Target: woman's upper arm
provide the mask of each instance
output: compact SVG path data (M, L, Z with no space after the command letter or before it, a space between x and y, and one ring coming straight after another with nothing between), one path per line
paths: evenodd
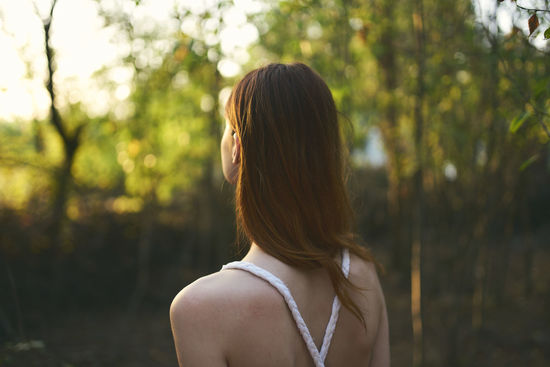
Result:
M215 298L209 297L209 293L192 286L184 289L175 297L170 308L170 318L177 356L180 367L198 367L202 366L223 367L227 366L223 350L223 334L220 329L219 316L220 305L216 305Z
M378 329L372 352L370 367L389 367L390 365L389 331L389 327L387 311L384 295L377 275L375 275L376 279L376 283L377 293L380 300L379 307L381 308L378 314L380 315Z

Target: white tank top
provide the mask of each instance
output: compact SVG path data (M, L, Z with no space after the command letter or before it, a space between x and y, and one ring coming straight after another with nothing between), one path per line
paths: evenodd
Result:
M289 289L283 281L268 271L249 262L239 261L235 261L222 266L222 270L227 269L238 269L246 271L264 280L273 286L283 297L291 313L308 349L316 367L324 367L324 362L326 358L338 319L341 306L340 300L335 295L332 305L332 310L330 318L326 328L321 349L317 349L309 330L300 313L297 305ZM342 253L342 271L346 278L349 276L350 262L349 250L344 249Z

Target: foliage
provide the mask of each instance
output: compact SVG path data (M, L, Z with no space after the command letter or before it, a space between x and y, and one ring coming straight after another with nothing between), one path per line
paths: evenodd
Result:
M113 96L121 87L129 92L108 111L95 116L79 101L60 106L59 111L70 132L85 124L70 175L74 185L68 195L60 245L47 235L52 200L64 157L63 142L47 120L0 122L0 218L5 229L0 235L0 254L12 265L16 279L29 276L20 290L24 306L33 310L41 296L58 308L75 293L75 309L95 300L91 307L100 307L115 298L118 306L130 298L133 305L147 299L167 304L169 295L198 274L212 270L231 257L227 249L234 236L230 186L223 184L219 160L219 140L223 126L223 101L238 74L224 77L220 70L224 62L240 59L241 72L269 62L304 61L320 73L330 86L344 121L351 122L352 188L359 232L373 243L390 244L376 248L401 289L408 283L413 210L419 202L423 208L422 225L428 245L424 257L424 300L438 299L439 321L426 314L426 339L436 341L447 352L425 357L434 365L469 365L477 359L476 341L481 341L487 313L497 310L506 292L506 278L493 275L500 270L505 274L518 246L526 264L535 262L538 249L517 238L543 232L549 222L550 132L550 73L547 47L533 41L539 34L550 39L546 10L518 8L509 34L495 24L497 9L488 24L477 17L474 3L427 0L416 2L338 0L262 1L263 11L245 13L250 33L259 32L258 40L244 50L228 50L221 42L235 1L218 1L211 8L177 3L168 23L143 28L136 18L143 0L110 7L104 1L97 1L105 27L114 27L120 49L127 50L114 65L107 65L92 78ZM527 298L535 304L542 299L533 283L528 265L521 274ZM381 140L383 161L370 163L370 143ZM15 326L15 306L0 310L0 321ZM114 82L117 71L129 75L128 84ZM418 199L415 183L420 171L422 197ZM80 281L94 291L87 292L77 287ZM94 283L108 289L102 297ZM424 118L423 130L419 131L418 115ZM462 347L469 352L456 362ZM449 330L442 338L436 338L440 329ZM423 47L418 46L418 35L423 36ZM469 305L454 308L453 302ZM151 284L164 284L161 291ZM10 337L18 334L12 326Z

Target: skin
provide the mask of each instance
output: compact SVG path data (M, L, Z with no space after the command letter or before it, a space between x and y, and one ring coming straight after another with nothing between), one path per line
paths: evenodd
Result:
M281 295L265 281L246 272L232 269L219 272L201 278L186 287L175 297L170 310L170 316L179 365L187 367L203 366L270 367L280 366L309 367L314 365L306 346ZM330 348L325 362L327 366L360 366L385 367L390 365L388 322L384 297L374 265L351 255L350 281L363 289L352 291L351 295L366 317L366 330L350 311L342 307ZM332 303L335 294L328 273L323 269L305 270L293 268L269 255L253 242L249 251L243 259L267 270L280 278L289 288L318 348L322 343L324 332L330 316ZM228 123L221 141L222 163L224 175L229 183L235 183L240 162L240 143Z
M236 184L239 169L240 159L240 151L241 145L238 137L227 121L226 123L224 133L222 137L220 146L223 175L227 181L232 184Z

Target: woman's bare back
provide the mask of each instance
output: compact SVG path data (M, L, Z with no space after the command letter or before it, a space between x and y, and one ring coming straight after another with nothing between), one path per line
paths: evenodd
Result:
M281 294L264 280L244 271L228 269L200 279L187 287L174 299L171 311L172 323L180 365L191 367L196 365L250 367L290 366L303 367L315 366L313 360L291 314ZM325 366L389 366L388 324L383 294L373 264L366 262L355 256L351 256L350 281L365 290L352 292L353 299L365 316L367 329L345 306L341 308L334 334L325 362ZM324 269L305 271L288 266L253 245L244 260L271 272L287 285L310 332L316 347L320 349L330 315L335 294L329 276Z

